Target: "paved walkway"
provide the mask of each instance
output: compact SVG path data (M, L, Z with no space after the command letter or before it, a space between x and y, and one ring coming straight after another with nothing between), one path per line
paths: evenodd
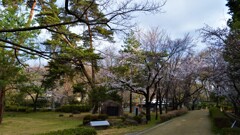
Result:
M195 111L191 111L187 114L183 116L175 118L169 121L158 125L150 129L149 129L135 135L213 135L215 134L211 132L211 125L210 121L208 117L208 111L206 110L197 110Z

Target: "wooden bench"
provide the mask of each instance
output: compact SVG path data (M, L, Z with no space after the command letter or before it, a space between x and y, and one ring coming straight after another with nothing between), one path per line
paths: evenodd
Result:
M110 126L110 123L106 120L102 121L90 121L90 126L97 128L106 128Z

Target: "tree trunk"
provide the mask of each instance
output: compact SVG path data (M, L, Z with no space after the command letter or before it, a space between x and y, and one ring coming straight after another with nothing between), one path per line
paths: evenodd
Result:
M158 107L157 109L159 101L159 96L158 98L159 93L157 92L156 96L156 100L155 109L156 110L155 119L156 121L158 118Z
M162 104L163 102L163 96L161 95L161 91L159 89L158 93L159 107L159 113L162 114L163 112Z
M93 48L94 50L93 45L93 36L92 31L90 25L86 25L88 26L89 41L89 46L92 52L93 52ZM95 69L97 65L97 63L95 59L92 59L91 62L92 78L92 82L95 84ZM88 18L88 14L86 11L86 15L85 18L87 22L89 22Z
M195 110L195 104L197 100L197 98L196 98L192 101L192 105L191 109L194 110Z
M37 107L38 95L39 95L38 92L36 96L34 100L33 98L34 107L33 105L33 111L36 112L37 111Z
M169 103L168 96L168 89L165 96L166 103L165 101L165 113L168 113L168 101Z
M98 110L98 105L95 104L92 111L92 114L96 114Z
M159 98L159 110L160 114L163 114L162 102L162 98Z
M145 104L146 108L146 117L147 121L150 121L151 119L151 110L150 112L151 108L151 103L147 101L146 102Z
M129 105L129 113L132 113L132 91L130 91L130 97L129 102L130 100Z
M31 8L28 21L26 25L28 27L29 27L32 21L33 16L34 12L34 8L36 7L37 2L38 1L34 0L34 2Z
M172 99L172 110L177 110L177 106L176 103L174 96Z
M3 116L4 109L4 105L5 91L2 89L0 89L0 124L2 124Z

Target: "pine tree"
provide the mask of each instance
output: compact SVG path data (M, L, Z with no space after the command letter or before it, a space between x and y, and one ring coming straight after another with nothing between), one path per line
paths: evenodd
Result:
M29 59L29 55L28 51L23 48L33 48L35 47L33 43L34 41L35 36L40 32L36 31L25 31L27 32L4 33L0 33L0 38L8 42L0 42L0 124L2 121L2 116L4 108L4 104L5 92L6 90L12 83L15 84L22 79L20 74L21 74L22 67L27 65L23 63L28 59ZM26 24L30 23L32 21L29 21L28 14L20 12L19 8L16 8L16 5L12 6L11 5L4 8L0 9L0 25L6 29L19 27L26 26ZM14 43L12 42L19 43L19 45L18 46L14 46L10 43Z

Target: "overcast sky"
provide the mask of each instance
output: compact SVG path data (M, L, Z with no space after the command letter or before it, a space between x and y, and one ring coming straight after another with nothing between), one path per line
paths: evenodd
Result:
M139 15L136 19L137 23L142 27L146 28L157 27L157 26L161 28L162 29L164 29L174 37L182 37L185 33L189 33L193 35L196 35L196 30L205 26L206 25L208 25L214 28L218 27L222 27L226 26L226 22L229 17L228 13L227 15L228 9L225 5L226 4L226 0L167 0L166 4L162 7L162 11L165 13L159 13L154 15L148 14L147 15L143 14Z

